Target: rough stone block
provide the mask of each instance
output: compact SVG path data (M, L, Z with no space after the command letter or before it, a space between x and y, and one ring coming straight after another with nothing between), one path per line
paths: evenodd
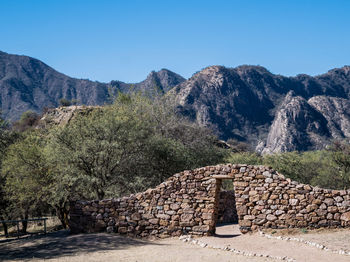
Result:
M350 220L350 212L345 212L347 213L343 213L340 218L342 221L349 222Z

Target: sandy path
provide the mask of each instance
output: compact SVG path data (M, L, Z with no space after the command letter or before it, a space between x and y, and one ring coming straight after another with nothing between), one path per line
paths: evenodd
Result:
M221 250L209 248L201 248L200 246L182 242L177 238L171 238L153 241L133 239L112 234L91 234L69 235L65 230L43 236L4 242L0 242L0 261L39 261L43 260L75 262L80 261L88 262L93 261L116 261L137 262L146 261L159 262L164 261L179 262L188 261L193 262L238 261L245 262L278 261L270 258L248 257ZM243 235L239 232L238 226L229 225L217 227L217 236L200 238L201 241L215 247L229 247L248 252L283 257L293 258L297 261L317 262L324 261L350 262L350 256L329 253L311 246L297 242L265 238L256 233ZM320 243L335 249L350 249L350 230L339 230L335 231L303 234L292 236Z
M314 262L325 261L350 262L350 256L346 256L323 251L314 247L309 246L305 244L296 242L274 239L269 239L259 236L259 233L241 235L237 226L228 225L226 226L217 227L216 233L219 235L215 237L207 237L201 238L201 241L213 246L226 246L243 251L275 256L286 256L290 258L293 258L297 261L303 261ZM347 231L342 231L341 234L336 234L330 233L326 234L318 233L309 235L307 234L300 236L293 235L293 237L300 237L306 240L312 240L318 243L321 242L328 246L337 238L344 239L342 240L338 240L338 245L333 242L332 247L338 249L342 246L349 246L349 230ZM346 238L347 242L343 242Z
M350 252L350 229L337 229L331 231L321 230L321 231L316 233L316 232L311 231L306 234L293 234L292 237L295 237L303 239L307 241L317 242L318 243L326 246L331 249L336 250L342 249L342 250ZM349 260L350 262L350 258L349 256Z
M184 243L177 238L172 238L153 241L143 241L110 234L92 234L70 235L66 232L61 231L44 236L25 239L15 240L8 242L0 242L0 261L40 261L48 259L51 261L62 261L73 262L82 261L87 262L98 261L139 262L143 261L158 262L164 261L177 262L191 261L192 262L213 262L217 261L224 262L251 262L274 261L261 258L253 258L240 256L226 251L203 248L197 246Z

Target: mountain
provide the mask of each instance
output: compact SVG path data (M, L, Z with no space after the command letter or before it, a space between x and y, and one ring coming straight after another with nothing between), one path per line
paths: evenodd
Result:
M333 69L322 75L312 76L301 74L294 77L287 77L273 74L263 67L245 65L234 68L228 68L221 66L210 66L200 71L187 80L177 74L166 69L150 73L144 81L132 84L119 81L112 81L108 83L102 83L72 78L58 72L39 60L25 56L12 55L0 51L0 105L4 117L9 120L17 120L23 112L30 110L40 113L44 107L57 107L61 98L78 100L81 105L102 105L110 100L110 95L119 91L123 92L138 91L152 96L156 92L164 95L175 100L180 112L199 124L211 128L222 140L234 139L248 143L258 152L265 154L270 153L297 150L301 151L324 148L333 139L350 139L350 66ZM65 109L60 114L65 114Z
M111 81L111 83L105 83L95 82L88 80L72 78L63 74L58 72L44 63L36 59L27 56L13 55L5 53L0 51L0 104L3 117L11 121L19 119L22 113L29 110L39 113L46 107L58 107L60 98L65 98L69 100L75 99L78 100L78 104L91 105L102 105L108 101L110 96L110 89L124 91L128 91L134 86L133 90L140 90L144 92L153 92L155 85L163 93L185 80L184 78L168 70L164 69L158 72L151 72L147 79L139 83L129 84L118 81Z
M350 138L349 130L350 116L350 67L346 66L342 68L331 70L325 74L314 77L306 75L299 75L295 77L287 77L273 74L263 67L246 65L235 68L228 68L221 66L210 66L195 74L191 78L172 89L169 93L177 102L180 111L201 125L209 127L224 140L231 138L249 143L255 147L257 152L269 153L298 150L309 150L322 148L333 139L339 139Z
M140 91L146 94L159 93L162 95L166 93L175 86L185 81L186 79L179 75L169 70L165 69L161 69L161 70L157 72L153 71L148 75L146 79L139 83L126 83L119 81L110 81L110 86L122 92L130 92L131 90L136 91Z
M39 113L45 107L58 107L59 99L63 98L72 99L77 99L81 103L89 105L98 104L104 104L108 95L106 84L73 78L67 76L56 71L39 60L25 56L11 55L0 51L0 104L3 115L6 119L13 120L17 120L24 111L31 110Z

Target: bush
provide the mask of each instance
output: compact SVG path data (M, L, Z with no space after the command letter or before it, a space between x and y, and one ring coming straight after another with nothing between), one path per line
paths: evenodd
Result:
M69 100L65 98L61 98L59 101L59 103L60 105L65 107L70 106L72 105L72 101Z
M234 164L242 164L255 165L259 165L263 164L263 158L258 154L254 152L245 152L241 153L231 153L227 159L226 157L226 162L228 162Z
M20 120L17 121L13 123L13 129L19 132L23 132L36 126L38 123L40 119L40 115L35 112L29 110L29 111L24 112L21 116Z
M350 145L345 143L336 142L327 150L300 152L288 152L261 156L255 153L246 152L240 153L232 153L226 160L231 163L238 164L262 165L270 166L280 173L293 180L303 183L330 189L343 189L350 188Z

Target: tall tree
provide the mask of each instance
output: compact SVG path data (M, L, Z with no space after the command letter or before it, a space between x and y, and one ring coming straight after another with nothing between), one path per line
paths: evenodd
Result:
M2 162L6 154L6 152L10 144L11 145L17 139L18 135L14 132L10 131L8 123L5 120L0 117L0 169L2 169ZM4 220L9 218L8 210L7 210L10 204L9 199L7 198L5 190L6 186L6 176L5 176L0 173L0 220ZM7 224L3 222L4 232L5 230L5 235L8 236Z

